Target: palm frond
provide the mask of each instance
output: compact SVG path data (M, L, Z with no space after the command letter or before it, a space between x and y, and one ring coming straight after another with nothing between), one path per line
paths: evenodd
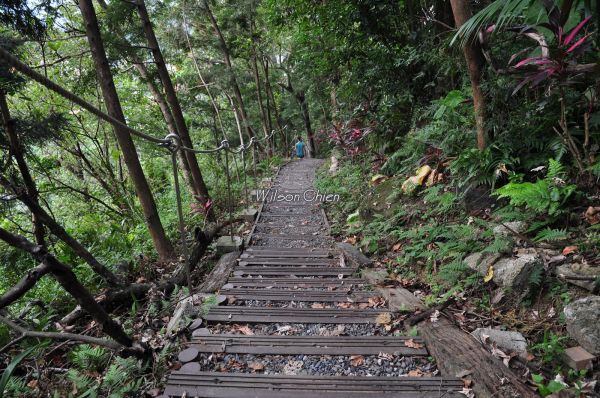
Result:
M451 41L451 46L458 40L461 46L465 46L470 41L476 40L480 31L485 27L491 25L495 25L494 31L498 31L507 26L515 24L516 20L523 19L524 14L538 1L534 0L497 0L478 12L461 26Z

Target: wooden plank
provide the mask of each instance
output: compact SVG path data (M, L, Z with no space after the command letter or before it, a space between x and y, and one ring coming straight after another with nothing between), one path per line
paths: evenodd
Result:
M212 307L204 318L208 321L215 322L238 322L261 323L281 322L300 323L327 323L331 324L350 323L371 324L375 323L375 318L380 314L386 311L369 309L362 310L344 309L286 308L264 307L226 306L224 307Z
M284 287L303 288L337 288L363 286L367 284L364 280L356 278L345 278L341 279L335 278L295 278L291 277L287 278L241 278L233 277L228 279L227 284L222 287L229 287L227 288L240 287L251 287L262 288L270 286L282 288Z
M215 398L249 397L260 398L312 398L316 397L333 398L357 397L416 398L454 398L465 397L457 393L462 389L462 381L457 379L400 377L396 378L375 377L300 376L247 374L232 374L213 372L187 372L180 370L172 373L168 380L168 384L165 390L165 395L173 397L189 396Z
M260 266L246 266L244 267L235 267L232 274L237 277L244 276L288 276L292 275L301 276L329 276L327 277L349 276L353 275L358 269L354 268L312 267L307 267L285 266L276 267Z
M332 267L339 266L339 260L308 259L302 258L266 258L254 259L240 259L239 266L258 265L288 266L294 265L301 266L313 266Z
M384 337L380 336L352 337L348 336L259 336L229 335L210 335L193 337L190 347L200 352L213 353L217 352L226 353L269 354L292 355L378 355L382 352L396 355L427 356L429 352L424 348L416 348L406 347L406 341L410 339L419 344L424 344L421 339L405 336Z
M284 289L254 289L232 288L230 289L221 289L220 293L232 299L247 300L276 301L316 302L350 302L363 303L368 302L369 298L377 296L372 292L351 292L351 293L336 291L311 290L303 289L298 290Z

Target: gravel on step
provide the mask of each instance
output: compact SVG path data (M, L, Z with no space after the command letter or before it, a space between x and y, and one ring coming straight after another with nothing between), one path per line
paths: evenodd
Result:
M212 334L245 334L249 333L257 335L309 336L350 336L354 337L365 336L389 336L395 334L391 331L386 331L383 325L375 324L312 324L297 323L241 324L224 324L219 323L206 326Z
M250 373L300 375L345 376L386 376L390 377L397 376L432 376L436 371L435 366L425 358L419 357L408 357L388 354L372 355L339 356L321 355L267 355L239 354L214 354L202 353L196 360L200 365L202 371L209 371L239 373Z

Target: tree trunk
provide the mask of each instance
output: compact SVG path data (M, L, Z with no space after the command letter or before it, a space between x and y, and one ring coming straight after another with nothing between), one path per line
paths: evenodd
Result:
M491 397L506 398L510 397L533 398L538 396L516 375L498 359L494 357L472 336L464 332L453 325L444 317L440 317L438 321L433 323L428 319L419 324L419 334L425 341L430 354L435 358L443 377L453 377L466 370L472 371L473 389L477 397Z
M0 111L5 132L8 139L10 150L10 154L15 158L18 167L23 179L27 192L28 196L37 202L39 194L37 188L26 163L23 152L23 148L16 132L14 120L11 117L5 93L0 91ZM46 244L44 239L45 233L42 222L36 216L32 214L33 233L37 243L41 245Z
M239 85L233 68L229 49L215 17L209 5L207 0L203 0L203 4L219 41L223 55L224 61L228 69L230 77L230 82L236 98L239 115L249 139L254 137L254 133L249 123L248 117Z
M478 42L468 41L463 49L464 54L472 87L474 106L477 135L477 145L480 150L484 150L486 146L485 115L485 99L480 84L483 62L483 56ZM451 5L456 27L459 28L472 16L470 5L468 0L450 0Z
M140 75L141 79L146 82L147 86L155 101L158 104L166 124L170 132L177 133L178 130L171 110L164 97L152 79L146 67L143 63L135 63L134 66ZM179 151L178 154L179 163L184 175L184 177L193 195L199 195L192 177L187 157L183 151Z
M137 8L142 24L145 37L152 52L154 60L157 66L158 73L164 89L167 101L171 109L179 136L185 146L189 148L193 148L193 144L185 121L184 116L165 62L153 29L147 9L143 0L138 0L136 3ZM195 153L185 152L190 173L193 179L198 198L203 205L209 200L209 194L205 183Z
M296 98L299 103L305 128L307 135L309 147L310 157L315 157L317 149L314 140L314 133L312 128L309 110L306 100L304 91L301 91L296 94Z
M166 260L172 257L174 253L173 247L166 235L159 217L155 201L138 158L136 149L128 130L114 125L114 130L117 140L122 151L124 160L128 169L144 214L149 231L155 248L161 260ZM109 115L126 124L126 121L120 103L106 55L94 7L91 0L80 0L79 5L83 18L90 47L98 76L98 80L104 99L105 104Z
M263 131L266 138L270 133L268 125L267 117L264 106L263 101L262 95L260 78L258 69L258 65L256 57L256 52L253 48L252 65L254 79L256 87L257 99L261 117L261 122ZM267 143L268 153L269 157L273 155L273 151L271 141Z
M31 254L33 258L43 265L37 268L37 273L51 273L59 283L72 297L76 299L80 306L91 315L94 320L99 324L104 332L118 342L126 347L130 347L134 344L132 340L118 323L111 319L107 312L96 301L89 291L83 286L74 273L71 268L57 260L52 254L48 253L44 246L34 244L22 236L13 234L1 228L0 229L0 239L4 241L9 245L27 252ZM12 294L21 296L34 286L39 277L33 281L21 285L22 290L16 293L11 289Z

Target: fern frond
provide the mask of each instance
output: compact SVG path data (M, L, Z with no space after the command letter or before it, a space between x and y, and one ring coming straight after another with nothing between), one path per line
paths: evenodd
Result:
M568 238L568 234L566 229L552 229L547 227L539 232L533 240L535 242L548 242L555 241L564 240Z

